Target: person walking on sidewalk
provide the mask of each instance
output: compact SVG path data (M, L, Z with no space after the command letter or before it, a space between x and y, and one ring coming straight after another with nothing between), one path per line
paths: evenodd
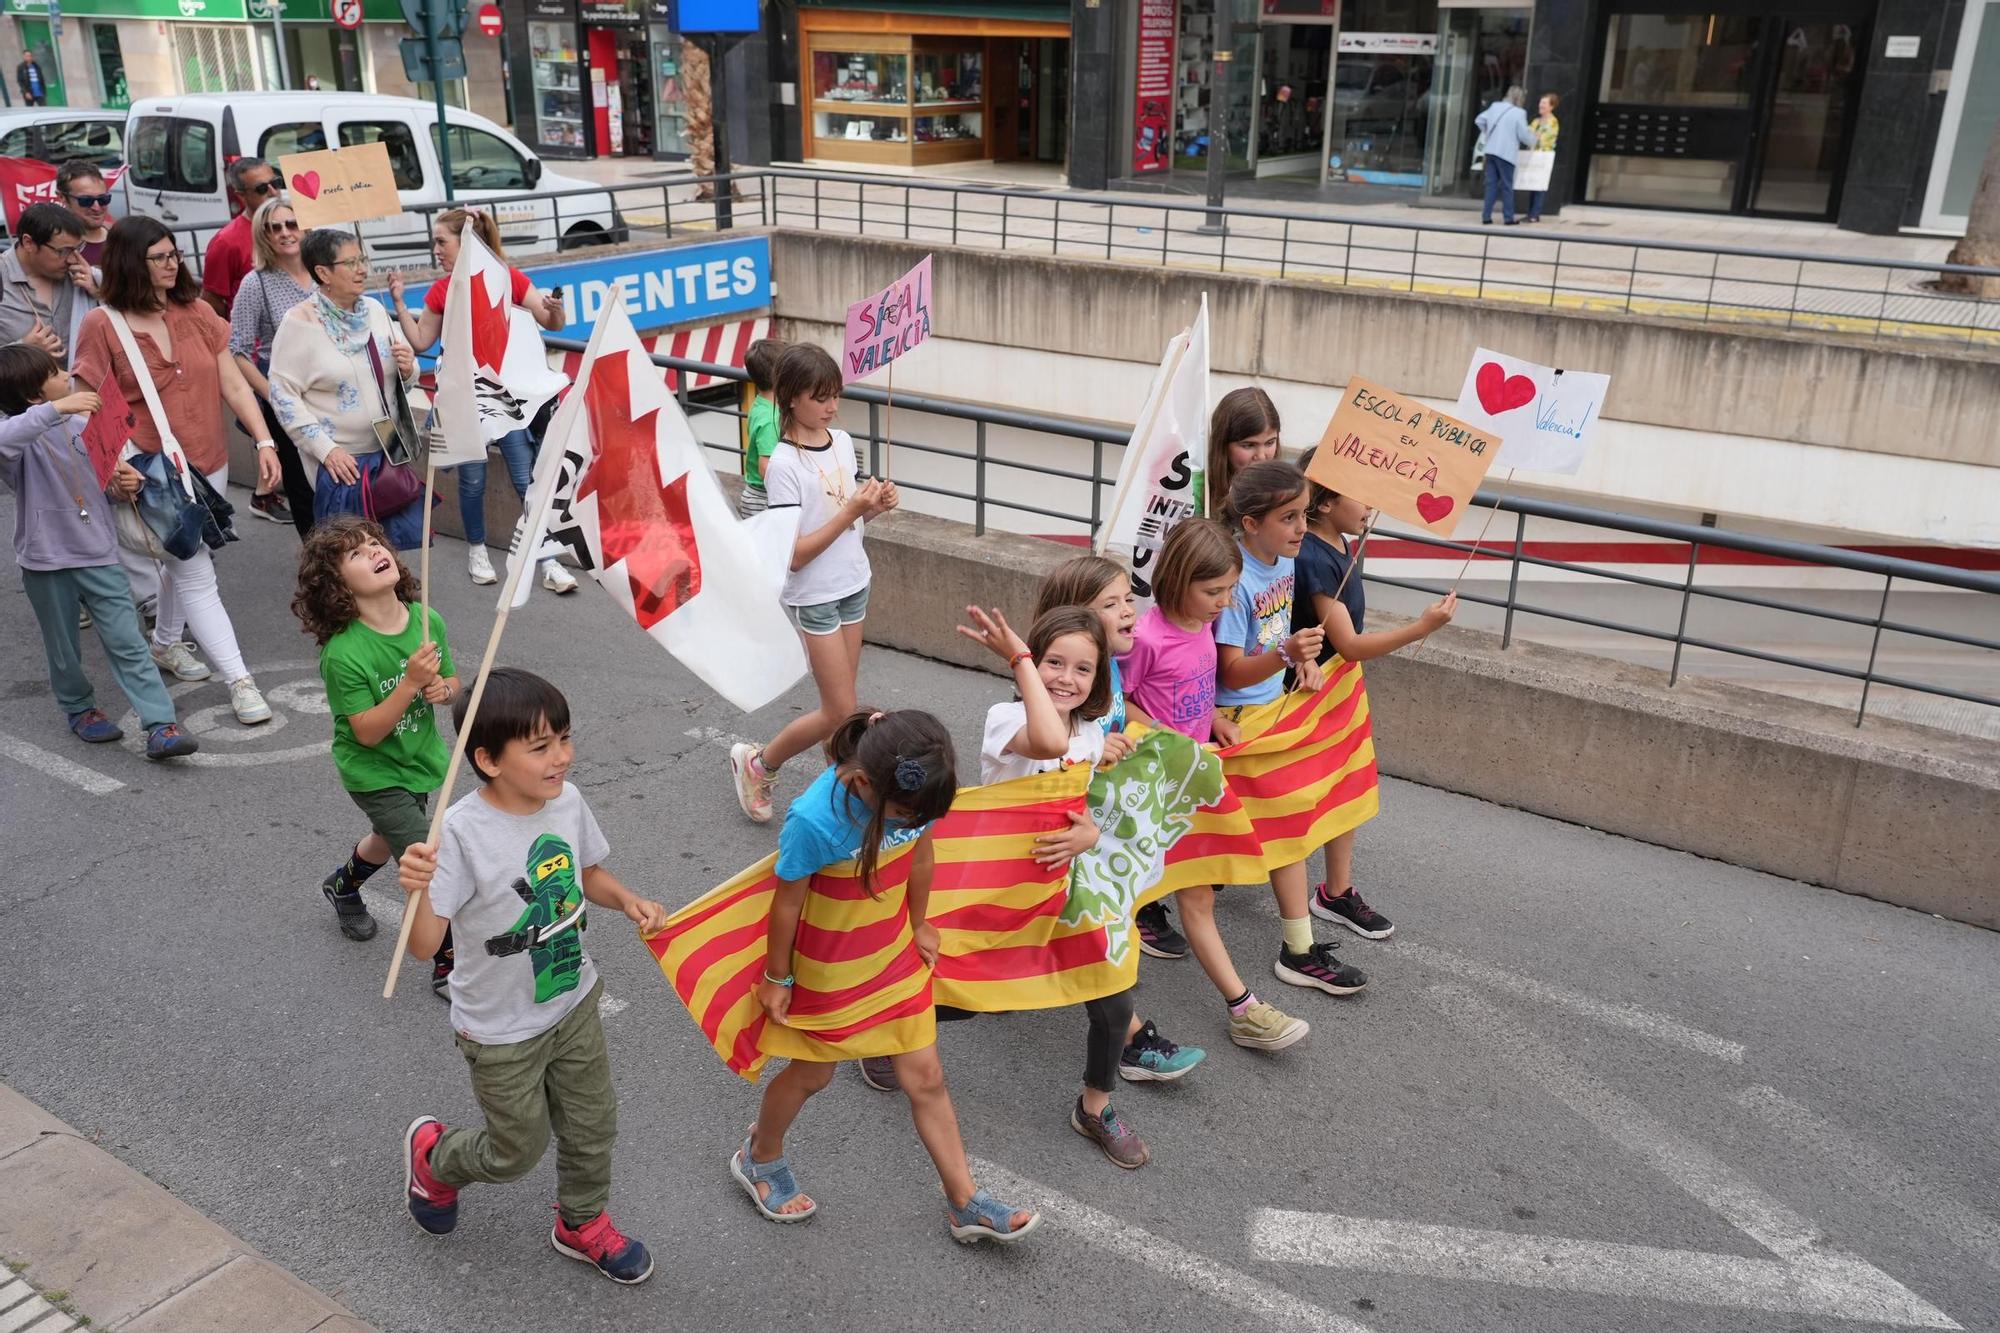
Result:
M1490 226L1496 200L1501 204L1505 226L1517 225L1514 202L1514 178L1520 150L1537 148L1539 141L1528 123L1524 108L1526 91L1519 84L1509 87L1504 97L1486 107L1474 121L1483 136L1485 161L1484 196L1481 223Z
M17 498L15 549L24 588L40 625L51 686L75 736L90 744L119 741L124 733L98 707L81 659L78 607L86 607L112 670L147 733L146 757L159 760L194 753L198 743L179 728L173 705L148 649L127 581L118 564L112 509L138 492L141 476L127 463L119 463L108 485L100 488L91 455L81 438L87 417L100 406L96 393L75 391L68 373L43 349L18 343L0 349L0 480Z

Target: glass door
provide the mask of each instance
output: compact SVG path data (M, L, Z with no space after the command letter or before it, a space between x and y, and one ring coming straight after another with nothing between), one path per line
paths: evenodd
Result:
M1471 165L1477 139L1476 116L1514 84L1524 84L1531 11L1524 8L1441 8L1433 72L1433 104L1425 147L1424 188L1426 197L1477 200L1483 196L1483 177ZM1538 90L1528 87L1530 117Z
M2000 0L1969 0L1959 37L1954 74L1947 97L1921 218L1923 227L1963 233L1968 225L1970 205L1983 165L1986 148L2000 128Z
M1755 214L1815 218L1832 216L1858 93L1863 45L1858 27L1842 22L1781 16L1768 20L1770 36L1776 37L1774 68L1755 160L1747 211Z
M1319 176L1324 152L1327 95L1332 65L1335 28L1324 23L1304 24L1268 21L1263 26L1257 90L1255 176Z

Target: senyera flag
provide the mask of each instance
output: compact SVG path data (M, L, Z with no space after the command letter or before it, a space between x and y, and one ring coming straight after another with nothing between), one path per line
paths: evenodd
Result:
M510 556L510 580L518 603L533 580L512 575L511 565L565 550L658 642L721 696L747 712L760 708L787 690L807 671L804 649L779 600L785 565L796 538L797 509L771 510L752 523L739 523L707 463L703 447L620 306L613 305L598 322L575 383L551 422L527 503L523 537Z
M1336 659L1328 665L1326 684L1311 696L1294 692L1274 702L1245 709L1238 719L1243 739L1219 752L1229 788L1239 801L1261 850L1265 872L1301 861L1323 845L1373 817L1379 810L1379 780L1372 740L1371 716L1361 666Z
M1100 555L1112 549L1129 554L1133 591L1144 605L1152 602L1150 568L1171 529L1184 517L1201 514L1200 484L1206 460L1209 405L1208 313L1205 293L1194 325L1171 340L1128 444L1106 517L1097 535L1095 548Z
M463 232L458 258L448 283L435 392L436 429L432 432L432 463L440 467L486 460L488 444L529 425L545 404L570 382L561 371L551 368L533 316L512 301L512 273L467 227Z
M20 214L27 206L41 202L60 202L56 184L57 166L33 159L16 157L0 157L0 205L4 206L6 224L10 232L17 228ZM115 187L127 168L121 165L101 169L107 189Z

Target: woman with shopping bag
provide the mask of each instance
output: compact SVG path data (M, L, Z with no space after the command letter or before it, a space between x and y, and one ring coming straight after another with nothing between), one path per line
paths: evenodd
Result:
M394 333L386 309L364 294L370 267L357 238L343 229L317 228L305 236L300 254L315 285L313 295L292 307L279 322L270 357L270 400L279 423L296 444L313 485L315 522L335 513L359 514L381 525L398 549L414 549L422 544L422 504L429 501L413 458L420 448L407 394L417 368L411 347Z
M199 286L183 262L173 234L153 218L125 218L110 228L99 290L102 306L85 317L74 350L75 377L90 389L113 383L131 410L131 440L123 448L143 472L178 483L205 530L212 522L217 530L192 545L150 546L170 536L142 523L120 523L120 541L145 542L161 557L162 577L152 656L163 670L182 680L203 680L213 673L181 639L184 627L228 685L236 719L248 726L270 720L271 711L249 672L219 591L209 547L227 539L227 448L222 410L225 403L257 444L258 486L277 486L281 475L273 444L249 386L228 351L229 327L200 299Z

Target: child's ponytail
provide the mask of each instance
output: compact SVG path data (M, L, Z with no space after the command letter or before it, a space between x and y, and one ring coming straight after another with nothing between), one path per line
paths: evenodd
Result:
M927 824L945 815L957 793L954 751L949 733L933 715L915 710L884 712L863 708L838 725L825 746L830 762L837 768L853 766L868 782L870 815L858 856L864 891L875 897L875 879L892 803L902 808L901 819L911 825Z

